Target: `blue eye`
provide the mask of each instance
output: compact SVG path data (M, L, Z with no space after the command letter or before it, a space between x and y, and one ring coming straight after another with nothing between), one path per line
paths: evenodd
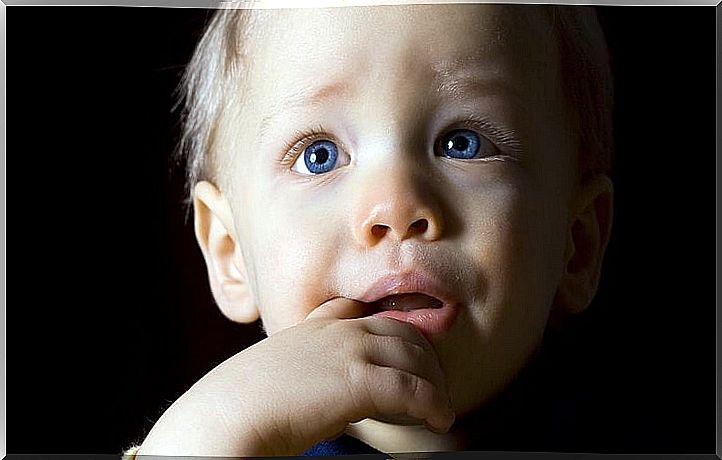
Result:
M314 142L305 149L300 157L296 162L293 169L299 172L307 174L321 174L329 172L335 168L338 158L338 148L334 142L327 140L320 140ZM298 160L302 159L303 164Z
M440 145L441 155L446 157L460 159L470 159L494 155L497 151L496 147L487 139L470 130L464 129L458 129L449 132L442 137L440 141Z

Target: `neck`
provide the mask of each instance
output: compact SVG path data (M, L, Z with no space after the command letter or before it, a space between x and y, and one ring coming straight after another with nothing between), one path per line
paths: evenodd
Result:
M374 448L382 452L390 454L401 453L408 453L454 451L463 449L463 438L459 433L451 432L443 434L438 434L429 430L422 425L400 425L388 423L372 419L365 419L359 422L351 424L347 428L346 433L360 440ZM413 458L419 458L417 454Z

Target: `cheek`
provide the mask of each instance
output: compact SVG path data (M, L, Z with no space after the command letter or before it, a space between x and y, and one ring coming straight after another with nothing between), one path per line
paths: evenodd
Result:
M462 246L468 249L470 258L475 261L476 270L480 279L476 284L484 287L479 300L484 310L482 327L492 329L511 319L519 324L537 325L544 322L554 295L559 277L563 248L557 235L560 231L547 216L542 193L527 180L509 180L486 183L471 194L461 203L468 220L468 231L464 233L466 240Z
M333 209L331 197L317 196L297 190L279 195L266 195L268 199L255 202L260 203L247 215L251 224L245 227L250 231L245 236L249 279L266 331L271 334L302 321L314 308L332 296L330 289L336 262L336 249L340 244L339 239L342 233Z
M550 248L548 242L553 232L544 216L541 195L538 189L525 180L502 180L493 182L486 181L457 199L457 209L464 212L465 224L461 244L466 258L472 262L476 278L471 284L478 289L464 314L464 320L459 322L457 332L447 343L441 343L438 351L444 364L459 413L470 411L501 389L522 367L542 338L557 282L556 263L551 261L559 251Z

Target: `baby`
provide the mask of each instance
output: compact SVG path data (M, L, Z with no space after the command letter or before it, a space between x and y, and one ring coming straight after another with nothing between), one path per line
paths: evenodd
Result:
M219 10L209 25L187 70L184 145L198 242L206 261L211 290L220 309L231 320L246 323L260 319L268 337L217 366L168 408L142 443L136 454L245 456L298 455L341 437L385 453L468 449L478 435L467 422L513 382L538 350L547 327L556 316L583 311L594 296L611 227L612 185L608 176L611 139L611 80L603 38L593 8L439 4L317 9Z

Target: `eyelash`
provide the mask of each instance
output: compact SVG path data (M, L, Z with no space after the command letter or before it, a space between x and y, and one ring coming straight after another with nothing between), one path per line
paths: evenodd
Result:
M450 124L439 137L455 129L470 129L485 137L495 145L502 155L507 152L518 156L523 150L522 144L512 131L497 125L482 117L471 115L457 122ZM291 138L296 140L286 142L283 147L283 152L286 152L282 160L282 164L293 164L307 146L320 139L326 139L338 143L334 137L328 134L329 131L319 124L314 128L307 130L296 130ZM438 141L434 141L433 149L437 148Z
M282 164L293 164L298 157L303 151L307 147L317 140L326 139L338 143L333 137L329 135L327 130L322 125L317 125L316 127L306 131L300 130L295 131L291 139L298 139L298 140L286 142L283 148L283 152L286 152L282 160Z
M452 124L441 133L445 134L456 129L470 129L487 138L491 143L495 145L501 154L508 153L518 156L523 152L523 145L514 132L502 126L496 124L485 118L471 115Z

